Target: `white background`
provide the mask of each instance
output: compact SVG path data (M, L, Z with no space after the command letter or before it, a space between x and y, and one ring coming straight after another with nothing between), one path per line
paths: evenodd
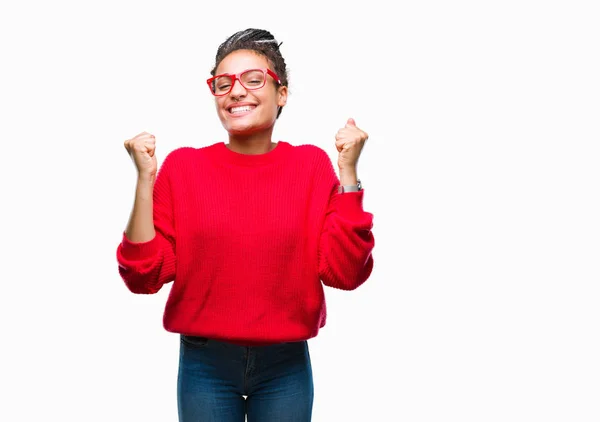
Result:
M234 32L251 27L269 29L279 41L290 72L290 97L273 136L296 145L308 142L323 147L335 162L334 134L351 116L370 136L359 161L359 175L365 186L364 208L374 214L375 267L369 281L354 292L327 289L329 324L309 343L315 380L314 421L512 421L600 421L599 114L600 110L599 15L591 1L459 1L379 2L374 0L356 3L241 1L4 2L1 7L0 144L2 252L0 419L4 421L176 421L176 383L179 339L162 328L162 313L170 285L155 295L133 295L118 276L115 252L132 204L136 173L122 142L144 130L156 134L159 163L170 150L186 145L199 147L226 140L206 84L218 45Z

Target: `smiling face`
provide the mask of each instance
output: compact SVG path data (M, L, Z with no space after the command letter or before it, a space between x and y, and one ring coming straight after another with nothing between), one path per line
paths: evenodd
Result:
M231 135L253 135L259 132L269 130L274 126L277 116L278 108L285 105L287 100L287 87L278 85L272 77L267 75L266 83L262 88L254 90L247 90L236 80L232 89L228 94L215 98L217 112L223 126ZM215 74L237 74L249 69L262 69L267 68L272 69L266 57L251 50L236 50L226 56L220 63L216 70Z

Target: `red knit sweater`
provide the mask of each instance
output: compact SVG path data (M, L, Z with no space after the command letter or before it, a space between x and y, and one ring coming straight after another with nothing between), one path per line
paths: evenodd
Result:
M163 161L154 184L154 211L155 239L142 243L133 243L124 236L116 249L120 275L131 292L144 294L157 293L165 283L173 282L163 316L164 328L170 332L213 338L241 345L257 345L304 340L314 337L326 322L326 306L323 285L351 291L366 281L372 272L374 240L372 232L373 214L364 211L362 206L364 191L337 194L339 181L329 157L323 149L313 145L295 146L280 140L272 151L257 155L247 155L230 151L223 142L200 148L185 147L174 150Z

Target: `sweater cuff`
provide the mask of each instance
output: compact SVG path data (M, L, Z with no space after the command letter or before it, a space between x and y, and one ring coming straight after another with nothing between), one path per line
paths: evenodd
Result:
M364 189L360 191L354 192L336 193L337 197L337 212L341 215L351 220L358 221L363 221L365 218L370 219L371 214L364 211L363 206Z
M159 250L158 238L157 234L152 240L145 242L133 242L128 239L124 232L121 244L121 253L124 258L129 261L137 261L146 259L157 254Z

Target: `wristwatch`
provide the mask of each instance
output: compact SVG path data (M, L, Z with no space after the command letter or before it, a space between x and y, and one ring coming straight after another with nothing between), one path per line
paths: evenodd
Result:
M358 179L356 185L340 185L338 188L338 193L341 194L345 192L357 192L362 190L362 185L360 179Z

